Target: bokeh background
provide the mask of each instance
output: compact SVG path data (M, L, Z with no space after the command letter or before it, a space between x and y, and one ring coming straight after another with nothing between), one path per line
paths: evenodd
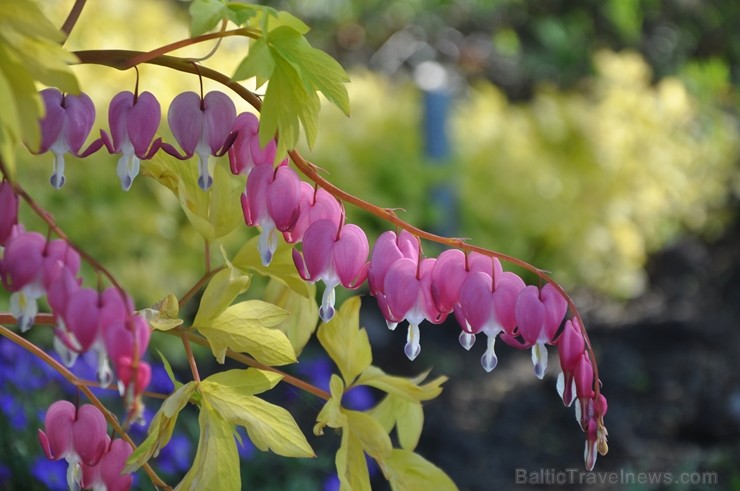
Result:
M350 73L351 118L327 105L314 149L301 149L337 186L381 206L402 209L399 216L421 227L513 255L547 270L572 293L589 327L609 405L610 453L596 462L598 471L717 472L720 483L705 489L740 489L740 286L739 155L740 5L734 0L395 0L299 0L265 3L292 12L311 26L310 41L336 57ZM371 297L365 299L363 322L371 335L376 363L389 372L412 375L428 369L451 376L441 397L425 405L426 424L418 452L446 470L462 490L515 489L515 469L582 469L582 434L555 392L556 359L543 383L534 378L528 354L501 347L499 367L489 375L480 368L481 343L467 353L458 346L455 324L422 327L422 354L411 364L403 355L404 334L385 330ZM23 182L76 242L109 267L143 308L171 292L182 294L202 273L202 243L171 194L153 181L139 176L129 194L119 190L114 157L102 155L68 162L66 187L57 193L46 184L52 168L48 156L23 158L19 171ZM64 485L63 468L45 460L34 437L45 408L58 397L75 398L72 389L6 341L0 340L0 489L57 488ZM68 44L71 49L121 48L147 50L187 36L187 3L171 0L89 2ZM283 459L242 448L245 489L332 490L334 436L314 439L309 428L322 402L288 388L270 395L296 415L321 457L310 462ZM81 65L74 69L98 108L98 127L106 127L106 104L118 90L133 90L134 73ZM188 469L198 432L196 418L184 417L175 441L157 461L158 470L173 483ZM148 66L141 68L141 89L153 92L165 108L178 92L198 89L196 78ZM295 373L326 385L332 366L311 344ZM230 38L206 65L231 74L247 46ZM360 210L348 209L349 218L374 237L389 227ZM178 345L155 337L152 347L163 351L178 371L185 368ZM50 18L61 25L72 1L42 1ZM663 483L617 486L621 489L703 489L701 485ZM372 407L378 394L359 390L346 402L356 408ZM225 248L232 251L255 233L244 228L224 239ZM157 368L154 391L169 392L167 377ZM177 54L201 57L212 46L199 46ZM31 336L48 347L50 333L35 328ZM82 360L77 370L89 372L95 360ZM429 256L440 252L432 243L423 245ZM41 226L25 209L24 222Z

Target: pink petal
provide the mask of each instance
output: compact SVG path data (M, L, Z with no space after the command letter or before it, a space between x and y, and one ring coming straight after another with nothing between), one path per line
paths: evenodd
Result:
M460 289L460 303L464 317L467 323L473 329L469 332L476 333L480 332L491 320L493 315L493 299L491 293L492 279L488 274L480 272L470 273Z
M212 91L205 95L203 100L204 114L203 138L210 148L212 154L216 154L223 146L233 126L236 119L236 111L234 103L226 94L216 91Z
M6 289L11 292L18 291L35 280L40 273L43 262L43 251L47 240L41 234L34 232L25 232L11 238L6 244L3 259L2 281Z
M109 105L108 114L108 122L111 134L114 153L120 153L122 146L125 142L130 140L127 122L129 109L133 106L133 93L127 91L118 93L114 96Z
M170 106L168 113L168 123L173 135L184 151L188 156L192 156L204 130L204 114L200 106L201 101L199 96L194 92L184 92L175 97Z
M83 93L77 95L67 95L64 100L65 114L65 119L62 137L68 144L71 153L77 155L90 132L95 121L95 107L90 97Z
M136 155L140 158L144 159L151 143L158 129L161 118L161 111L159 102L154 95L149 92L143 92L138 98L135 104L128 110L127 129L130 140L134 147Z
M100 333L99 326L99 314L100 316L99 303L100 298L98 292L90 288L82 288L73 294L70 298L65 313L64 320L68 330L73 333L80 346L79 352L84 352L90 349L90 348Z
M82 462L88 465L94 465L98 463L106 449L107 445L107 423L102 413L97 407L90 404L85 404L77 410L77 418L73 426L73 433L72 437L74 450L80 458Z
M557 344L560 362L563 372L574 372L580 359L585 349L585 341L578 327L578 321L575 319L565 321L565 325Z
M58 89L52 88L41 90L40 95L44 103L45 114L40 122L41 132L41 141L39 153L45 153L60 137L64 124L65 111L62 105L63 95Z
M131 445L123 439L114 439L108 451L99 464L100 470L100 478L106 487L107 491L126 491L131 487L133 479L133 474L122 474L127 459L133 452Z
M460 290L467 276L467 272L465 268L465 255L462 251L455 249L448 249L441 253L437 259L432 274L432 281L431 292L438 309L443 312L451 312L456 304L460 301Z
M295 225L300 212L301 182L298 176L294 170L286 166L280 166L275 173L274 178L268 189L266 197L266 202L267 210L275 225L278 230L283 232L292 229ZM262 166L267 168L272 166Z
M49 277L49 286L46 288L47 292L47 301L52 311L57 317L64 318L66 313L66 309L70 299L80 288L79 282L69 270L60 261L56 261L54 268L48 273Z
M250 144L257 134L259 122L257 116L248 112L237 115L232 130L237 135L231 147L229 148L228 153L231 171L235 175L241 174L248 175L255 165L252 158L251 146Z
M303 255L309 276L312 281L317 279L329 270L331 264L332 252L336 238L337 230L337 225L329 220L319 220L313 224L307 229L303 239Z
M248 217L247 224L252 226L264 223L269 218L269 214L267 206L267 198L268 190L274 178L274 170L272 166L260 166L252 171L248 178L246 188L246 197L248 205L249 215L245 215L245 221Z
M585 398L589 399L592 398L594 393L593 388L593 368L588 355L585 351L581 356L574 374L576 385L576 392L579 399Z
M3 180L0 184L0 246L3 246L9 239L14 226L18 223L18 212L19 200L11 184L7 181Z
M394 321L399 323L415 305L418 297L420 287L420 283L416 276L417 270L417 266L416 262L408 258L401 258L393 263L385 276L384 285L385 296L388 307Z
M515 274L510 272L499 273L499 281L496 282L496 289L493 294L494 314L499 324L503 327L505 332L510 335L513 334L517 324L516 313L516 305L519 294L525 287L523 280Z
M394 231L386 231L380 235L373 248L368 273L368 281L371 294L375 296L383 294L384 280L390 266L396 261L404 257L397 244L397 237Z
M567 302L560 292L559 293L553 285L548 283L540 290L540 298L545 308L545 317L543 331L548 342L552 342L555 335L564 317L568 307Z
M367 263L369 251L369 246L367 238L363 230L355 224L347 224L342 227L339 239L335 242L332 253L333 261L336 271L342 285L348 288L355 288L365 280L363 274L367 274Z
M545 318L545 308L539 298L539 291L536 286L530 285L520 292L515 305L515 314L520 333L529 346L535 343L539 338Z
M48 409L45 418L45 433L39 430L39 439L43 449L47 457L52 460L57 460L64 457L67 453L73 449L73 439L72 435L73 425L75 418L75 408L73 404L67 401L61 400L52 404Z

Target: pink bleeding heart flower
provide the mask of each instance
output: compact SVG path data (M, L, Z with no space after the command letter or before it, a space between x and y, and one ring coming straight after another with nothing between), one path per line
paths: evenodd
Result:
M487 348L481 358L481 364L486 371L490 372L496 367L498 360L495 351L495 342L498 335L503 333L513 335L516 325L514 309L518 295L525 287L523 280L515 274L510 272L495 272L493 279L488 273L473 271L468 275L460 289L460 310L463 321L463 332L474 335L482 331L487 337Z
M454 312L456 318L462 329L458 340L465 350L470 350L474 344L476 336L466 324L465 317L462 312L460 302L460 290L465 280L474 272L483 272L489 274L493 271L494 276L504 273L499 260L474 252L467 255L456 249L452 249L442 252L439 256L432 272L432 294L438 309L444 313Z
M65 182L64 171L64 154L69 153L78 157L84 157L98 150L102 145L102 140L95 140L85 151L81 152L82 146L89 134L95 121L95 107L90 97L83 93L76 95L64 95L56 88L48 88L40 92L45 108L45 115L40 122L41 130L41 144L38 153L42 154L50 150L54 155L54 171L50 180L52 186L58 189L62 187Z
M608 409L607 399L601 394L589 400L588 413L589 413L586 434L586 439L584 451L585 468L590 471L594 468L598 454L605 455L608 451L607 437L608 433L603 423L603 419Z
M269 265L278 245L278 234L292 229L295 225L300 213L300 204L301 190L299 177L285 162L276 168L265 165L258 166L251 173L246 186L246 191L241 198L243 211L246 225L253 226L258 225L262 228L258 245L263 266Z
M229 149L228 153L231 171L235 175L243 174L248 176L253 168L260 165L272 165L275 159L276 153L276 143L273 138L267 143L265 147L260 146L259 139L259 120L256 115L249 113L242 113L237 116L232 129L232 133L237 134L233 144Z
M105 347L115 369L118 380L119 393L124 397L127 405L136 418L144 407L140 402L141 395L150 382L151 376L151 367L141 359L147 348L151 334L151 330L146 320L140 315L133 315L125 320L112 323L106 330L104 334Z
M576 369L585 349L585 342L579 326L579 321L575 318L565 322L563 331L559 337L557 343L559 357L562 370L557 379L557 389L562 399L565 406L570 406L574 399L576 390L574 376Z
M9 239L14 228L18 221L18 213L19 201L18 197L9 181L3 179L0 183L0 247L4 246Z
M305 232L310 225L315 222L322 219L328 219L338 224L342 219L342 208L338 200L335 198L323 188L314 187L305 181L301 181L300 209L297 221L292 229L283 232L283 236L288 243L296 243L301 241Z
M549 283L540 290L535 286L528 286L520 293L516 303L516 318L520 333L525 343L520 347L525 348L532 347L532 360L536 376L542 380L547 369L548 353L545 344L553 342L556 333L567 310L567 303L563 296Z
M593 368L591 361L587 352L583 352L575 369L574 378L575 386L578 403L575 407L575 415L583 431L587 431L590 415L588 410L590 401L593 399L595 393L593 385L594 381Z
M418 262L419 256L419 241L414 235L403 229L398 235L392 231L385 231L377 240L373 248L368 273L368 282L371 295L378 297L384 294L384 285L385 277L392 264L396 261L403 258L410 258L414 263Z
M131 486L133 482L133 475L129 473L122 474L123 469L129 456L133 453L133 449L129 443L122 439L115 439L111 442L109 437L107 441L106 451L98 463L94 466L82 465L82 485L84 488L99 489L103 489L107 491L127 491Z
M183 156L169 144L162 143L161 148L170 154L182 160L188 159L195 154L199 157L199 176L198 183L202 190L209 189L213 181L208 168L208 160L210 155L221 156L225 154L233 142L236 135L230 133L236 118L236 110L233 102L226 94L216 91L211 91L202 98L194 92L184 92L175 97L168 111L168 123L173 134L185 153Z
M340 284L347 288L356 289L364 282L367 276L369 247L367 237L360 227L353 224L340 225L326 218L313 223L307 230L303 239L303 254L293 249L293 259L299 274L304 280L314 282L322 280L325 286L319 313L323 321L327 322L334 316L335 288Z
M82 482L82 473L81 464L92 466L97 465L106 450L108 441L107 430L107 423L101 411L95 406L88 404L84 405L78 409L72 404L67 401L57 401L50 406L45 417L45 431L39 430L38 435L39 441L46 456L52 460L58 460L63 458L68 462L67 481L69 489L80 489Z
M129 191L134 178L138 175L140 167L140 160L146 160L152 157L159 147L159 140L150 146L159 126L161 115L160 105L154 95L149 92L144 92L138 96L128 91L117 93L111 101L109 107L108 118L111 136L101 130L101 137L110 154L122 154L117 164L117 172L123 191Z
M436 259L428 258L419 262L409 258L404 257L393 262L385 275L383 288L386 308L384 314L389 322L396 324L404 319L408 321L409 325L404 351L409 360L413 360L420 354L420 334L419 325L425 320L438 324L444 321L447 316L437 309L431 294L432 270Z
M10 299L10 312L16 319L21 332L26 332L33 324L35 317L38 312L37 301L45 292L40 278L45 256L46 239L40 234L33 232L20 232L10 238L6 244L3 257L2 278L2 282L6 290L12 292Z

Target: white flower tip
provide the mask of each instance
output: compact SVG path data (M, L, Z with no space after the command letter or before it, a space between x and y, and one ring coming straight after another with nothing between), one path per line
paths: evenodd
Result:
M329 322L333 317L335 313L335 310L333 306L329 305L326 306L322 305L319 310L319 313L321 318L323 322Z
M476 339L476 335L468 332L462 331L459 336L459 341L461 345L465 350L469 351L475 343Z
M486 352L481 358L481 364L484 370L489 373L493 371L496 367L498 362L497 356L493 353Z
M415 360L418 356L421 350L420 345L420 333L418 325L414 324L409 324L408 332L407 337L407 342L404 348L404 351L406 355L411 361Z
M53 175L50 178L50 182L52 186L56 189L60 189L64 184L65 183L65 179L64 175L51 174Z
M543 379L547 369L548 361L548 354L546 346L539 342L532 347L532 360L536 377L541 380Z
M198 182L199 186L202 190L207 191L211 186L213 182L212 176L208 175L202 175L198 177Z
M394 331L396 328L398 324L397 322L386 321L387 326L389 330Z

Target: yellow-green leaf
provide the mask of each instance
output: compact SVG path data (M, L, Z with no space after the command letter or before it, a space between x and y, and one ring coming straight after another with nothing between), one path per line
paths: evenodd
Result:
M418 443L423 427L424 418L422 406L420 402L412 401L393 394L388 394L381 402L368 412L374 418L379 422L389 434L395 425L398 436L399 442L402 448L413 451Z
M140 312L147 320L152 328L157 330L168 331L182 324L183 320L178 318L179 312L178 300L174 295L170 293L151 308L144 309Z
M433 399L441 393L442 389L441 385L447 380L447 376L440 376L433 380L423 385L418 385L416 380L385 374L381 369L374 366L370 366L361 374L354 385L365 385L377 388L390 394L394 394L411 401L424 401Z
M344 427L347 423L347 419L341 408L341 402L344 391L344 385L341 378L333 373L330 380L330 386L331 398L326 402L317 416L317 421L313 430L315 435L319 436L323 434L323 429L326 425L332 428L339 428Z
M347 424L343 431L349 431L360 441L363 449L370 456L377 460L384 459L390 457L392 450L392 444L388 434L380 423L369 415L365 413L356 411L344 410L344 413L347 419Z
M197 328L208 340L214 355L219 363L224 363L227 347L237 352L247 352L260 362L269 365L282 365L297 362L295 353L288 339L282 331L273 328L289 315L286 311L266 302L255 300L250 300L230 306L206 327L201 326Z
M366 459L362 444L358 437L353 433L346 430L342 432L342 438L340 446L336 454L335 461L337 472L340 482L340 491L371 491L371 487L370 482Z
M278 247L268 268L262 265L257 246L259 237L254 237L241 247L232 260L234 266L243 270L252 270L264 276L269 276L282 282L299 294L307 298L314 299L315 289L311 289L310 285L301 278L297 271L292 258L293 247L285 242L280 235Z
M458 489L452 480L439 468L419 455L410 451L402 449L394 449L390 457L379 462L386 478L390 481L392 491L416 491L421 490L454 491Z
M318 338L324 348L337 365L347 386L352 385L356 377L368 368L372 362L372 354L366 330L359 326L359 313L361 302L359 297L355 296L346 300L329 323L322 323L318 330Z
M270 450L277 454L290 457L315 457L313 451L290 413L283 408L267 402L248 393L254 387L248 387L245 391L241 379L231 374L224 377L210 377L201 383L201 388L203 396L220 416L232 424L244 426L250 439L262 451ZM250 378L255 379L262 375L267 382L267 377L254 370ZM219 382L234 382L241 385L224 384Z
M201 298L198 311L193 322L193 326L198 327L202 326L207 327L212 320L221 315L239 294L243 293L248 289L251 282L251 276L243 274L235 268L228 267L214 275L209 282Z
M211 386L223 386L244 395L252 395L264 392L271 389L282 380L283 376L275 372L253 368L246 369L234 369L216 373L210 376L200 384L210 389L203 388L202 391L212 391Z
M302 296L281 282L271 278L266 288L263 296L264 300L274 304L290 312L290 316L276 327L284 332L290 341L298 357L316 329L319 317L318 308L315 298L315 292L316 288L314 284L306 284L310 293L309 297Z
M195 382L189 382L172 393L164 402L150 424L147 438L128 458L124 472L133 472L149 460L152 456L156 456L161 448L167 445L173 433L179 412L184 408L196 390L197 386Z
M232 425L220 416L209 403L207 398L203 396L199 418L200 435L197 450L192 466L181 482L175 487L175 491L197 491L205 489L212 489L222 491L239 491L241 487L241 479L238 453L234 436Z

